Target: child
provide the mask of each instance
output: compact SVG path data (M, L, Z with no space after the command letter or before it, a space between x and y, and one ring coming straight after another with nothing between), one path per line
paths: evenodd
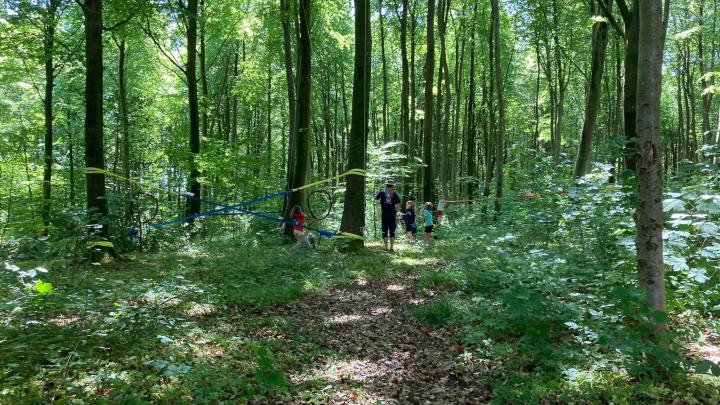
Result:
M424 209L422 214L423 216L425 229L424 232L424 242L429 246L432 240L431 235L433 231L433 221L432 212L433 204L430 202L426 202L424 205Z
M446 201L444 196L441 196L438 203L437 210L437 225L440 226L442 222L442 219L445 214L446 205Z
M291 249L294 249L301 246L308 246L309 242L305 228L305 219L306 217L302 210L300 206L294 206L292 210L292 218L293 234L297 242Z
M414 200L408 200L406 203L406 210L403 216L406 230L406 237L409 242L415 241L415 236L417 233L416 219L416 215L414 203Z

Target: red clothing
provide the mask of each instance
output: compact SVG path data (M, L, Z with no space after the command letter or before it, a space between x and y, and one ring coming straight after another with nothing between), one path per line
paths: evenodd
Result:
M296 231L302 231L304 230L305 220L305 215L300 212L298 212L294 214L293 219L293 230Z

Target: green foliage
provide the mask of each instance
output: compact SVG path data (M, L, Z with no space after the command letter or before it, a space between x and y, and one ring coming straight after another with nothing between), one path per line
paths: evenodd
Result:
M456 303L449 299L439 299L429 304L423 305L414 312L414 316L420 320L430 325L437 326L448 324L460 313L460 309Z

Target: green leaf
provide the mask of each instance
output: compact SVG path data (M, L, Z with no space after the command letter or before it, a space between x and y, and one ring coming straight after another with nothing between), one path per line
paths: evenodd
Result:
M40 280L38 280L34 286L35 289L38 293L43 294L48 294L52 292L53 290L53 286L51 283L47 282L47 283Z
M718 366L714 363L708 360L704 360L704 361L700 363L695 366L695 372L700 374L704 374L710 371L713 366L717 367Z
M685 209L685 202L679 199L671 198L669 199L665 199L663 202L663 207L665 212L674 211L684 211Z

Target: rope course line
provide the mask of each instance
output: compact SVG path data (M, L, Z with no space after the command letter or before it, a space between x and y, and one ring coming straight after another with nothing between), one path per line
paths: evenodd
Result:
M153 189L158 190L164 193L170 193L218 207L217 208L170 221L149 225L153 228L160 228L179 223L183 223L193 219L232 212L259 217L264 219L286 224L293 225L292 221L289 221L254 211L243 209L244 207L284 196L288 194L330 182L350 175L367 176L367 171L362 169L351 169L341 174L314 182L294 189L289 189L259 197L233 205L227 205L214 201L200 198L188 192L184 192L180 193L154 186L146 186L139 182L119 175L110 171L93 167L87 167L84 171L88 174L104 174L111 177L125 181L132 185L141 189ZM321 237L324 236L330 238L343 238L363 240L365 239L361 236L345 232L336 233L326 230L307 226L303 226L304 228L318 233Z

